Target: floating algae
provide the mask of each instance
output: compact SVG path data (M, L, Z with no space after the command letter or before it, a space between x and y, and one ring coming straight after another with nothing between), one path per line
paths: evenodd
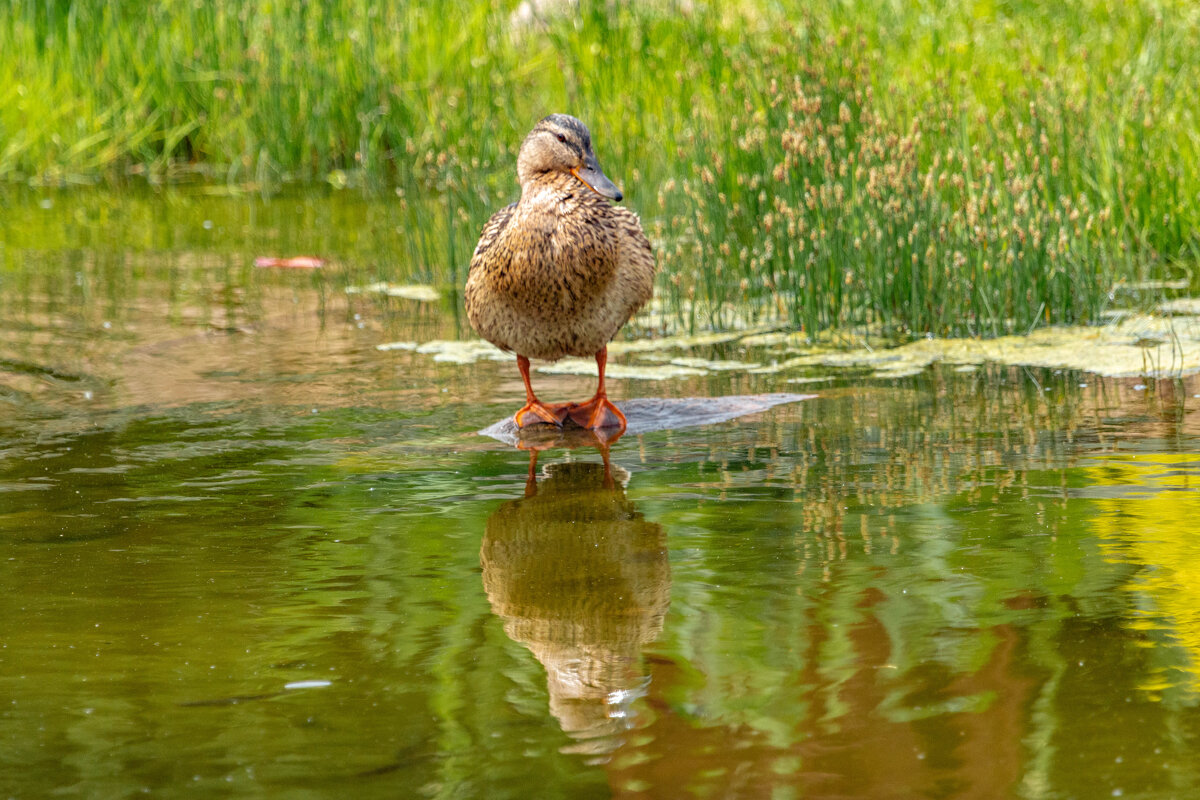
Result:
M822 365L823 354L812 354L814 355L799 356L784 360L784 361L754 368L747 370L752 374L773 374L796 368L815 366Z
M643 363L661 364L665 364L673 361L672 353L664 352L643 352L630 355Z
M1173 315L1188 315L1195 316L1200 315L1200 298L1177 298L1163 303L1159 306L1159 311L1164 314Z
M346 294L368 294L375 293L422 302L436 302L440 300L442 295L435 287L421 284L401 285L384 282L378 282L362 286L350 286L345 289Z
M481 340L433 340L418 346L414 351L421 354L432 354L435 362L462 364L470 364L480 360L507 361L513 358L511 354L505 352L488 342Z
M835 367L871 367L890 368L894 365L906 362L905 354L900 351L904 348L886 350L860 350L832 353L821 356L819 362L822 366Z
M929 365L917 365L894 365L874 371L870 376L874 378L893 378L891 379L910 377L921 373Z
M650 380L665 380L678 377L700 376L708 374L706 369L669 364L650 366L641 366L618 364L609 362L606 367L606 377L615 378ZM563 374L593 376L598 376L596 364L593 359L565 358L560 361L537 367L538 372L549 374Z
M433 361L441 363L470 364L481 360L506 361L513 357L511 353L506 353L488 342L481 340L433 340L426 342L400 341L376 344L376 351L410 351L425 355L433 355Z
M799 331L786 332L782 331L771 331L758 334L753 334L740 339L739 344L748 347L783 345L788 346L803 346L809 343L810 337L806 333Z
M741 340L746 337L772 330L774 326L761 326L747 330L705 333L692 335L677 335L654 339L642 339L612 342L608 346L609 355L678 349L690 349L695 347L706 346Z
M1171 377L1200 371L1200 318L1131 316L1116 324L1097 327L1064 327L1040 329L1026 336L1011 336L988 340L954 339L917 341L892 350L912 364L940 361L957 364L977 364L988 362L1013 365L1070 369L1092 372L1107 377Z
M695 368L718 372L723 371L748 370L760 366L760 362L747 362L735 360L714 360L692 357L670 358L670 364L678 366Z
M872 377L896 378L914 375L937 361L957 365L977 365L989 362L1013 366L1028 366L1080 370L1110 377L1172 377L1200 371L1200 317L1190 311L1200 308L1200 300L1172 301L1168 308L1175 316L1126 315L1118 321L1102 326L1041 328L1027 335L985 339L921 339L898 347L837 349L827 345L797 347L808 339L800 332L784 332L769 328L610 343L609 355L629 354L646 363L635 365L609 362L606 373L611 378L657 380L741 371L756 375L771 375L813 368L871 370ZM459 341L437 340L425 343L397 342L376 346L381 350L410 350L434 356L434 361L465 364L481 360L505 361L514 357L481 340ZM742 349L784 346L783 354L795 354L773 363L681 355L672 357L666 351L687 350L727 343ZM570 358L538 367L539 372L553 374L597 375L593 359Z
M795 356L778 364L752 370L756 374L772 373L800 367L821 366L832 368L873 368L873 377L894 378L915 374L936 362L963 365L977 365L990 362L1006 365L1057 368L1091 372L1108 377L1170 377L1200 371L1200 317L1180 317L1127 316L1118 323L1093 327L1080 326L1043 328L1022 336L1009 336L992 339L921 339L902 346L884 350L861 348L845 351Z

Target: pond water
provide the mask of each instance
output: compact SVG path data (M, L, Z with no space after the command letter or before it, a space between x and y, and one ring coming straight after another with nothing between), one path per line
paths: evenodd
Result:
M8 196L0 246L0 791L4 797L210 796L503 798L1190 797L1200 791L1200 381L1112 378L1041 368L932 365L910 376L874 378L868 370L712 371L664 380L610 379L614 399L707 398L803 391L818 395L713 425L634 432L602 448L578 438L527 451L476 433L516 409L524 394L513 362L454 363L380 344L466 338L452 293L433 301L345 290L372 280L411 280L421 272L387 260L388 206L328 197L258 200L169 195L128 198L85 192ZM780 355L730 339L679 350L689 360L773 362ZM583 399L594 387L588 376L537 373L538 392L548 399ZM326 256L323 270L255 269L256 255Z

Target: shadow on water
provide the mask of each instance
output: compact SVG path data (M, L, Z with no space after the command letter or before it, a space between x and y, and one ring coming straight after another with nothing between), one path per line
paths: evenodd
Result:
M627 471L611 468L606 446L601 446L602 462L555 463L545 467L539 480L535 473L539 451L530 450L530 475L524 498L505 503L488 517L481 550L483 584L493 612L504 621L505 634L529 649L546 670L550 710L564 732L578 742L569 750L599 756L620 747L622 734L634 726L634 702L645 693L649 678L641 664L641 649L660 635L670 600L670 573L664 527L645 519L626 495Z

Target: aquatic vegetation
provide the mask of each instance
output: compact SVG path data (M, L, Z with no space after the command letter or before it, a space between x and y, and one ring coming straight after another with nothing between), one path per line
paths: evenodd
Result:
M92 0L55 4L18 0L0 22L0 177L43 185L146 178L153 183L204 178L243 192L269 193L292 181L394 196L395 217L383 231L405 231L376 279L459 288L475 240L490 211L516 197L511 172L520 135L549 109L585 112L598 138L610 143L609 169L652 231L660 261L660 307L643 315L649 329L731 329L746 317L785 321L810 337L830 328L880 331L887 335L1005 335L1041 325L1094 323L1113 302L1114 286L1186 285L1200 250L1200 123L1191 88L1200 83L1200 11L1182 2L1082 2L1056 7L933 2L906 14L885 3L809 3L801 16L767 3L697 4L583 2L575 12L530 19L507 8L456 1L433 12L417 4L259 4L238 0L186 5L150 0L118 8Z
M720 796L1021 796L1187 796L1200 779L1195 757L1200 643L1195 536L1200 374L1179 380L1104 379L1067 370L942 364L903 380L868 376L906 363L861 335L849 351L789 334L748 346L763 330L627 352L622 358L807 365L764 376L734 370L621 388L637 400L628 436L612 447L612 488L594 449L542 454L542 461L476 434L520 393L509 364L447 365L433 359L454 352L453 307L343 291L374 282L373 261L347 245L318 273L253 269L253 254L269 252L241 226L176 205L142 226L121 197L114 212L145 238L105 237L40 251L25 213L0 218L1 533L6 576L5 684L15 687L3 755L10 795L135 795L147 787L184 785L204 795L365 795L570 796L629 794ZM817 397L713 427L635 432L657 410L698 425L708 412L816 373L838 378ZM1113 346L1153 351L1196 338L1185 316L1113 322ZM255 236L304 244L319 233L292 209ZM602 765L603 742L574 740L582 715L604 729L632 725ZM207 218L233 233L220 246L197 247ZM1048 330L1034 332L1028 353L1053 349ZM54 214L68 235L75 213Z
M622 342L621 352L642 359L651 354L655 363L610 363L607 372L610 377L655 381L714 373L742 371L757 375L774 375L818 367L848 370L870 370L875 378L898 378L912 375L937 362L964 365L996 364L1079 370L1109 377L1174 377L1200 372L1200 316L1181 313L1194 306L1194 301L1179 301L1174 307L1180 310L1174 317L1127 315L1114 323L1094 326L1057 326L1038 329L1028 334L991 338L923 338L893 348L841 347L804 344L793 334L727 333ZM509 360L512 356L481 340L455 341L438 340L425 343L399 342L377 345L379 350L408 350L434 355L434 360L463 364L484 360ZM595 362L590 359L570 358L537 366L537 371L549 374L597 375ZM663 355L662 351L702 351L716 344L731 344L748 353L749 360ZM803 382L811 378L801 377L790 382Z
M1174 314L1200 316L1200 298L1192 297L1186 298L1176 298L1163 303L1159 307L1159 311L1164 314Z
M432 354L435 362L466 364L481 360L508 361L512 359L512 355L483 340L434 340L418 345L414 351L423 354ZM386 345L379 348L384 349Z
M874 367L878 377L894 377L936 362L968 364L996 363L1007 365L1079 370L1109 377L1134 377L1167 378L1200 372L1200 318L1166 320L1154 317L1133 316L1112 325L1043 328L1023 336L1009 336L992 339L971 339L919 340L887 352L891 361L880 360L880 353L871 351L852 351L824 359L824 365L857 365Z
M442 295L435 287L427 285L401 285L384 282L378 282L364 286L348 286L345 290L347 294L366 294L375 293L422 302L436 302L440 300Z
M745 362L736 360L724 359L718 360L692 357L671 358L670 363L676 366L699 368L718 372L722 371L751 369L760 365L756 362Z
M659 381L675 378L708 374L707 370L696 366L687 366L671 364L652 366L644 366L609 363L606 369L606 375L610 378L618 378ZM536 371L547 374L564 374L594 376L598 374L597 366L593 359L565 358L557 362L537 366Z
M693 334L678 334L671 336L652 338L644 338L612 342L608 347L610 354L644 353L654 351L662 351L716 345L740 340L745 341L746 334L755 335L755 330L769 330L773 325L749 330L739 330Z

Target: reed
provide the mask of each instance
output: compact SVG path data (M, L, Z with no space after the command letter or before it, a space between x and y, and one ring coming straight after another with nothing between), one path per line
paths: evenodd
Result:
M783 316L810 332L850 326L893 333L1004 333L1041 324L1095 320L1111 300L1114 285L1185 269L1200 256L1200 139L1192 88L1200 83L1200 11L1184 2L975 5L932 0L901 16L892 3L819 1L794 14L773 4L581 3L577 11L521 21L512 7L452 0L437 7L349 0L336 4L187 3L15 0L0 21L0 177L39 184L202 180L265 193L294 182L396 195L397 225L407 233L390 277L460 284L477 232L491 211L515 197L514 150L534 120L550 110L568 110L590 123L603 162L651 229L659 251L665 311L687 327L720 327L748 317Z

